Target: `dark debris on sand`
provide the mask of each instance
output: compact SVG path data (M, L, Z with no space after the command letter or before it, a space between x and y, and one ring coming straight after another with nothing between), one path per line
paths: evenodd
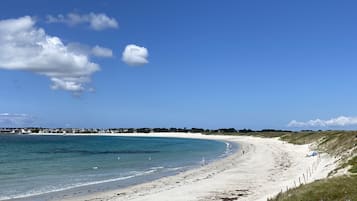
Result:
M227 193L227 192L222 194L218 196L215 197L217 198L213 200L229 201L232 201L239 200L240 197L244 197L248 195L249 194L249 190L243 189L240 189L236 190L232 192Z

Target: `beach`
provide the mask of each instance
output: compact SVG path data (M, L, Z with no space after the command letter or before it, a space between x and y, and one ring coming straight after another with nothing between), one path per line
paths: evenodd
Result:
M264 138L245 136L231 136L192 134L180 133L157 133L143 134L135 133L133 134L107 134L113 136L139 136L162 137L191 138L217 140L222 140L239 144L240 148L237 152L227 157L195 169L190 170L149 182L136 185L121 189L106 191L82 196L62 199L65 200L78 200L97 201L101 200L110 201L122 200L143 201L195 201L218 200L266 200L282 191L297 186L301 183L305 183L326 177L330 171L335 168L334 161L329 155L323 153L317 156L311 157L306 156L311 150L310 145L294 145L281 141L276 138Z

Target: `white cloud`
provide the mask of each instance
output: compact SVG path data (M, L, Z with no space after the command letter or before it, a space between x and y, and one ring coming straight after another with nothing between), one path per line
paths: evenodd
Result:
M112 57L113 55L112 50L107 48L102 47L97 45L98 46L93 47L91 52L94 56L101 57Z
M144 47L142 47L132 44L128 45L127 45L124 50L122 56L122 60L127 64L132 66L136 66L143 65L148 63L147 56L148 58L148 50Z
M33 124L34 122L34 117L31 116L26 114L16 114L4 113L0 113L0 125L3 127L8 127L25 126L29 126Z
M87 45L82 44L78 43L70 43L66 45L68 49L69 50L77 54L81 54L90 55L97 57L101 57L108 58L113 57L113 52L111 49L99 46L99 45L94 46L93 48Z
M22 70L32 72L49 77L53 83L51 87L53 89L61 89L76 92L80 92L86 89L86 84L90 83L90 78L92 74L100 69L99 65L90 61L89 55L84 53L74 51L63 43L60 38L48 35L45 33L44 29L35 27L35 20L28 16L15 19L0 20L0 69L15 70Z
M330 119L328 120L323 120L319 119L311 120L305 122L301 122L294 120L293 120L287 125L290 127L333 127L337 126L341 127L346 126L350 126L357 125L357 117L352 117L342 116L338 116L340 117Z
M53 77L55 78L51 78L51 80L53 83L54 84L50 87L55 90L59 89L71 91L83 91L84 89L84 87L79 83L75 81L67 80L63 80Z
M66 15L64 15L60 14L56 16L48 15L47 18L47 22L50 23L63 23L67 24L71 26L88 23L91 28L98 31L103 30L109 28L118 28L118 22L113 18L108 17L106 14L102 13L95 13L91 12L91 13L82 15L75 13L70 13Z

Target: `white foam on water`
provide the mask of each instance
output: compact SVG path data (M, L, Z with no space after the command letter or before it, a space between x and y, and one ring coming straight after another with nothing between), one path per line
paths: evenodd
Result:
M219 156L220 158L225 157L232 153L233 151L233 147L231 143L229 142L223 142L226 144L226 148L224 153Z
M88 186L92 185L105 183L119 181L128 179L136 177L150 174L155 172L159 170L165 168L161 166L158 167L153 167L146 171L131 171L129 176L115 178L111 179L96 181L91 182L81 183L74 184L59 188L53 189L45 189L33 191L29 191L29 192L24 194L13 196L4 196L0 197L0 201L4 200L15 199L24 198L34 196L36 196L49 193L58 192L75 188L80 187Z

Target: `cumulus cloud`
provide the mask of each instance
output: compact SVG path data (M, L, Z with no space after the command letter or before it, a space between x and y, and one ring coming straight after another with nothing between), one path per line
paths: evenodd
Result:
M148 58L148 50L144 47L142 47L132 44L128 45L127 45L124 50L122 56L122 60L127 64L133 66L138 66L143 65L148 63L147 56Z
M0 69L29 71L32 72L49 77L52 82L51 89L61 89L74 92L80 92L86 89L86 85L90 82L90 78L92 74L100 69L99 65L90 61L89 55L87 54L74 51L63 43L60 38L46 34L44 29L35 27L35 20L28 16L15 19L0 20Z
M88 14L82 14L82 15L75 13L70 13L66 15L60 14L56 16L48 15L47 18L47 22L50 23L64 23L69 25L72 26L80 24L89 24L90 28L91 28L98 31L110 28L118 28L118 22L113 18L108 17L106 14L102 13L94 13L92 12Z
M102 47L97 45L98 46L93 47L91 51L91 52L94 56L101 57L112 57L113 55L112 50L107 48Z
M29 126L33 124L34 122L34 117L31 116L26 114L16 114L4 113L0 113L0 125L4 127L10 127L25 126Z
M311 120L304 122L293 120L287 125L290 127L334 127L338 126L341 127L346 126L350 126L357 125L357 117L351 117L343 116L339 116L339 117L326 120L317 119Z

